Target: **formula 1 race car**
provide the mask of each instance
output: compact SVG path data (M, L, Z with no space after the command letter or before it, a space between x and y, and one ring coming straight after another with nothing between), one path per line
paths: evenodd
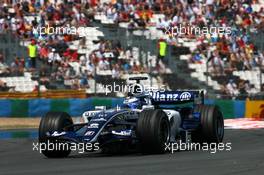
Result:
M138 150L145 154L158 154L166 152L165 147L166 144L176 142L180 140L184 142L196 142L217 143L222 142L224 135L224 125L222 113L216 105L204 105L204 95L203 91L195 90L164 91L152 90L148 91L142 90L140 81L146 79L146 77L134 77L129 80L136 81L132 91L124 101L122 106L111 109L107 109L104 107L96 107L95 110L84 112L82 116L85 122L76 124L73 124L72 118L66 112L48 112L41 120L39 128L39 143L62 143L66 144L79 143L87 143L96 144L104 153L117 153L132 149ZM60 146L49 150L47 146L42 152L46 157L65 157L69 155L71 151L70 147ZM92 148L87 151L94 151L98 149Z

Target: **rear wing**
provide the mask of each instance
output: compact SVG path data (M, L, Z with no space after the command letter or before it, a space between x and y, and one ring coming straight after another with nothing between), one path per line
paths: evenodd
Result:
M150 91L149 94L151 97L152 103L157 105L162 104L179 104L184 103L193 102L197 104L204 104L204 91L202 90L179 90L175 91Z

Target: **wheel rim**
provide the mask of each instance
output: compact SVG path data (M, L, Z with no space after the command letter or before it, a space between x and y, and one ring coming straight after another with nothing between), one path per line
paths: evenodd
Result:
M221 141L223 137L224 130L224 126L223 121L219 115L217 118L217 124L216 122L217 126L217 135L219 139L219 141Z

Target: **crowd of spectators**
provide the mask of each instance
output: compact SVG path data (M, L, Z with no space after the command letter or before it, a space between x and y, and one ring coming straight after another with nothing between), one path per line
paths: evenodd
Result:
M122 22L129 22L128 28L146 28L154 25L157 29L162 30L165 34L172 29L184 28L185 32L175 35L169 32L168 43L177 43L177 38L186 38L193 40L197 43L196 49L192 50L192 55L190 62L199 64L208 62L210 75L214 77L221 76L225 76L235 71L255 70L260 67L264 68L264 51L260 51L252 41L252 34L264 33L264 1L260 0L233 0L229 1L225 0L186 0L165 1L161 0L151 1L124 1L124 3L108 4L101 4L98 9L106 14L107 18L113 20L117 23ZM226 80L223 85L222 93L229 95L247 94L252 87L248 81L235 81L231 78ZM210 31L213 27L225 29L225 32L203 33L199 32L198 34L193 30L186 32L189 27L202 29L206 28ZM158 19L157 23L153 24L150 19L152 18L154 13L162 14L166 17Z
M91 22L96 14L100 13L105 14L108 19L112 19L116 23L125 22L129 24L127 28L146 28L149 26L154 26L158 29L163 30L165 35L165 29L176 27L178 26L185 27L191 26L200 28L207 27L231 27L231 33L227 34L197 35L192 33L188 33L174 38L170 36L169 40L173 40L177 43L177 38L188 38L196 41L197 47L193 52L190 62L194 62L198 64L202 62L209 62L209 70L212 76L222 76L229 72L236 70L251 70L257 67L264 65L264 55L251 41L250 34L261 32L264 27L264 9L262 0L154 0L130 0L118 1L114 0L110 1L84 0L27 0L23 1L7 0L0 0L0 33L10 31L24 40L30 41L35 40L38 47L38 54L39 58L43 64L39 65L42 77L41 80L47 84L51 81L78 80L71 84L72 88L89 87L89 79L94 79L94 72L97 65L100 70L111 70L113 78L119 78L122 73L139 72L143 72L147 70L134 60L131 48L122 48L118 41L101 40L97 41L100 48L93 51L88 55L84 54L79 54L76 49L70 49L68 44L79 39L79 46L85 45L85 38L81 38L77 35L41 35L33 32L35 28L45 26L73 26L77 27L86 26L91 26ZM3 73L10 71L16 71L21 72L24 66L26 69L31 67L27 60L17 56L9 67L0 59L0 66ZM247 82L241 82L235 85L232 80L228 80L223 92L231 95L243 90L247 91L250 87ZM151 19L155 13L164 14L165 18L160 18L156 24L151 23ZM70 62L78 62L86 69L74 70L71 66ZM36 16L30 23L24 16Z
M221 92L222 97L227 97L225 98L233 97L237 97L241 99L245 99L247 96L249 91L251 90L252 86L250 84L248 80L241 80L237 83L235 83L233 79L229 79L227 83L224 85L222 85L221 90L222 94Z
M40 1L36 0L20 1L11 1L7 0L0 3L0 33L11 32L21 39L30 43L27 45L37 45L38 65L35 66L35 60L28 58L23 58L15 57L10 65L7 65L3 59L1 60L1 75L10 75L11 72L16 71L20 72L25 69L34 72L40 69L40 82L48 88L56 88L54 82L65 84L73 88L84 88L89 87L89 79L94 79L95 66L98 66L99 70L111 70L114 78L119 78L123 72L140 72L144 70L140 65L133 60L131 50L124 50L118 41L111 41L102 39L93 44L99 44L99 49L94 50L89 54L78 54L78 48L85 47L86 41L85 37L80 38L78 35L64 34L43 35L37 32L39 28L44 27L47 29L53 27L84 27L91 26L90 23L93 20L95 12L100 11L99 4L95 1L64 1L60 0L56 1ZM76 70L71 66L71 62L79 62L84 69ZM70 45L72 41L79 41L79 45L77 49L70 49ZM26 16L35 17L30 21ZM117 59L121 55L125 59ZM44 30L47 34L50 31Z
M14 56L13 60L9 66L5 61L4 55L0 54L0 75L1 77L8 76L19 76L23 75L25 66L25 62L23 57Z
M202 36L191 36L199 43L196 50L195 50L191 61L196 63L207 62L209 63L209 71L212 76L225 76L235 71L258 70L259 68L264 66L264 52L259 50L253 43L251 38L252 34L263 33L264 19L264 4L257 1L223 1L216 1L210 0L199 9L199 3L186 4L188 9L194 9L190 11L197 11L198 15L190 15L189 21L193 21L192 25L212 27L210 26L230 27L231 31L230 34ZM236 82L232 79L228 79L223 83L222 93L233 96L239 95L247 95L252 87L248 81L241 80Z
M96 78L95 72L97 67L97 75L100 75L100 72L109 71L113 78L119 79L123 73L140 73L146 71L142 66L140 66L136 59L134 59L131 49L124 50L121 46L118 40L116 41L104 40L102 39L98 44L98 49L92 51L89 55L83 54L78 54L76 50L72 50L68 48L63 52L60 53L55 50L57 49L52 49L44 48L47 46L40 47L40 52L41 61L48 66L44 66L40 69L41 75L41 82L47 86L45 87L54 88L50 86L51 82L59 82L67 84L71 89L88 88L89 86L89 80ZM80 66L77 70L73 68L70 64L74 62L78 62Z
M130 3L103 4L101 7L109 19L112 19L116 22L129 22L129 28L141 27L145 28L153 25L150 20L154 13L164 14L165 18L160 18L156 24L154 24L156 28L164 31L164 34L172 29L185 28L185 32L172 36L175 33L169 33L170 37L166 40L170 43L177 43L177 38L186 38L194 40L197 44L196 50L192 50L192 55L190 62L199 64L209 62L209 71L211 76L224 76L236 71L254 70L264 66L264 52L259 50L253 43L251 38L252 34L263 33L264 23L264 2L261 0L234 0L230 1L224 0L189 0L161 1L130 1ZM229 95L247 94L252 87L248 81L235 81L232 79L227 79L222 88L222 93ZM204 34L186 31L189 27L209 30L214 27L231 30L223 33L209 33Z

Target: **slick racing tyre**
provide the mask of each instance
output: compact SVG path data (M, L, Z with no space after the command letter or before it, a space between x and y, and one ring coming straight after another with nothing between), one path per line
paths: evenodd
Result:
M141 152L145 154L157 154L164 153L165 151L165 143L169 143L170 131L170 125L168 119L168 118L165 112L161 110L146 110L141 112L138 120L137 123L136 133L140 141L141 145Z
M216 143L222 142L224 135L224 123L223 116L221 112L217 106L213 105L199 105L195 108L194 112L199 112L201 115L201 126L192 136L192 140L199 142Z
M52 140L48 139L47 134L48 132L51 133L55 131L61 132L66 131L70 131L74 129L72 127L68 127L66 126L71 126L73 123L72 119L67 113L63 112L48 112L41 120L39 128L39 141L40 145L42 143L46 145L43 151L42 152L46 157L51 158L58 158L67 157L70 153L71 151L67 145L65 146L66 143L62 144L56 144L59 143L55 140ZM50 143L58 145L57 149L48 149L48 143Z

